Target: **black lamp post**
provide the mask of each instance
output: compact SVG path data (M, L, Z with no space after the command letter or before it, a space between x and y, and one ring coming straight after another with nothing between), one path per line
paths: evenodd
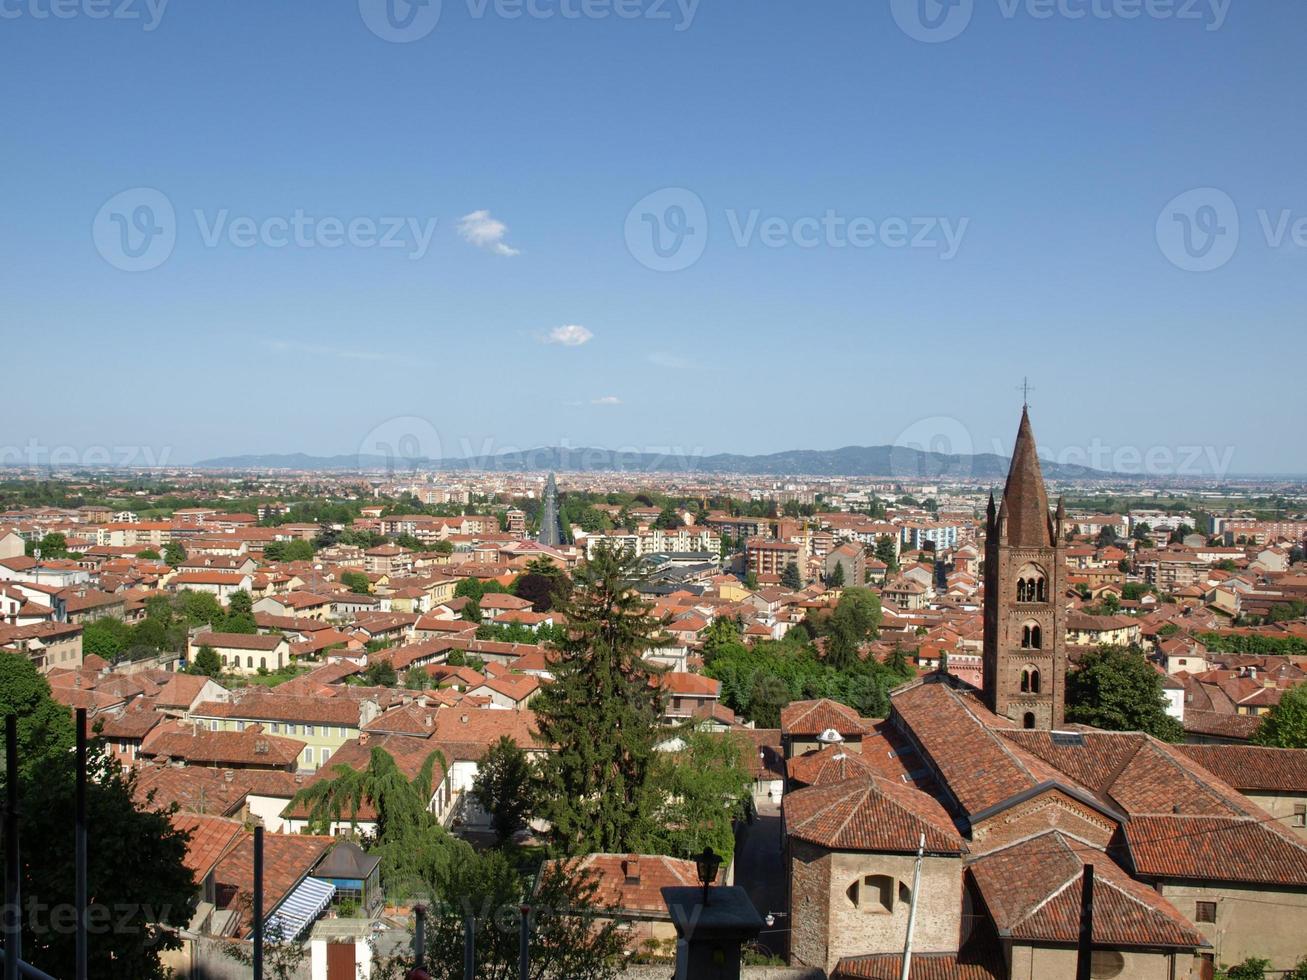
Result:
M722 859L711 848L706 846L701 854L697 856L695 860L699 879L703 886L703 905L708 906L709 887L715 881Z

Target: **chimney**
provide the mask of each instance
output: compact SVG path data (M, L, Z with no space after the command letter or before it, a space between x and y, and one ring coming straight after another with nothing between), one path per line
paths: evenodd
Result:
M260 739L255 742L254 751L256 755L267 755L270 751L270 743L265 739Z
M358 743L361 747L367 745L369 740L369 733L365 731L360 731L358 738Z
M228 769L223 771L223 777L225 782L230 783L234 782L234 772L230 769Z
M622 868L624 875L626 885L639 885L641 881L640 866L640 860L638 856L630 856L622 860Z

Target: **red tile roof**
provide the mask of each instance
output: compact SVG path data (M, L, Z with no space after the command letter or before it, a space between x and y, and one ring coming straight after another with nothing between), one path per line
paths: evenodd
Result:
M925 834L927 851L941 854L962 854L968 849L944 809L929 795L908 786L874 777L861 777L829 785L808 787L786 795L782 814L786 832L791 836L832 850L916 852L921 834Z
M833 729L844 736L868 734L872 729L872 722L859 716L855 710L843 704L824 698L823 699L791 702L781 711L781 729L786 736L815 736L828 729Z
M1153 890L1131 878L1104 853L1053 830L975 859L967 867L1001 936L1032 942L1075 944L1078 940L1084 864L1094 865L1093 941L1108 946L1167 946L1191 949L1205 945L1203 938L1173 906Z

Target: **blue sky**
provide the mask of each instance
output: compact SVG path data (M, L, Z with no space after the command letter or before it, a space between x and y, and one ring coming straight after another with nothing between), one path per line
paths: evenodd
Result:
M1010 445L1027 374L1038 440L1051 453L1206 448L1231 471L1307 471L1307 392L1298 382L1307 280L1307 197L1301 52L1307 7L1293 2L1090 0L964 0L951 11L921 0L961 33L947 41L919 41L914 3L683 0L610 0L535 0L533 14L507 0L444 0L430 33L402 44L382 38L410 13L424 30L433 10L373 2L126 0L67 0L67 18L46 17L51 0L4 0L0 20L6 98L0 320L8 394L1 445L143 447L177 462L236 452L350 453L411 417L426 419L445 453L560 443L749 452L917 441L985 451ZM159 192L174 214L172 247L154 269L124 272L121 243L134 244L141 187ZM274 244L297 213L313 220L312 246ZM383 235L333 248L329 218ZM1176 252L1185 221L1216 246Z

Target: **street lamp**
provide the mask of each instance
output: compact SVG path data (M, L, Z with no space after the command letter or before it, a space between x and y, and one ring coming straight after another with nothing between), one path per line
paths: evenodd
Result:
M699 879L703 886L703 906L708 905L709 886L715 881L722 859L711 848L706 846L701 854L697 856L695 860Z

